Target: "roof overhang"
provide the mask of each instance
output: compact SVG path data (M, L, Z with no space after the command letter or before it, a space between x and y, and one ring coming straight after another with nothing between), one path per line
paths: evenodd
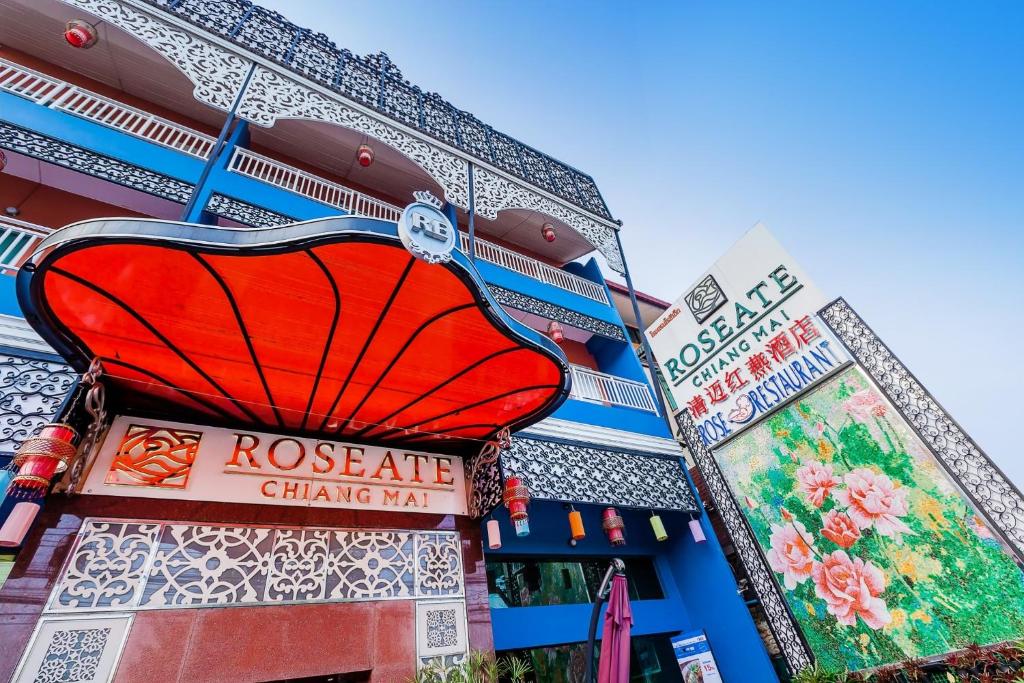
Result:
M257 230L240 230L144 219L100 219L73 224L48 237L18 274L19 300L31 325L80 372L96 357L103 363L115 409L215 424L259 427L268 431L308 434L458 454L474 453L501 428L520 429L550 414L568 395L570 378L564 354L549 339L511 319L493 298L467 258L456 250L448 264L429 264L414 258L399 241L395 224L357 217L337 217Z

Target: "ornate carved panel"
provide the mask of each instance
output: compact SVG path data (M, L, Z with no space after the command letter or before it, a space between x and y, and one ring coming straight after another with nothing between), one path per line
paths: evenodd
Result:
M620 273L624 273L623 258L618 246L614 228L593 219L567 205L555 201L520 184L485 169L474 169L474 198L476 211L485 218L494 219L501 210L517 208L539 211L565 223L581 234L588 242L602 253L611 268Z
M424 532L151 523L116 520L87 519L46 610L51 613L290 603L432 598L460 598L465 594L459 534L440 531Z
M805 644L772 572L729 489L728 485L714 458L705 445L688 411L682 411L676 417L683 437L711 493L714 504L722 518L764 610L769 625L792 671L798 671L811 665L811 655Z
M512 446L499 456L504 474L523 477L533 497L560 501L686 511L697 511L696 501L678 461L603 449L585 445L546 441L517 436L512 439Z
M186 203L191 195L193 186L180 180L71 145L4 122L0 122L0 146L19 153L160 197L179 203Z
M498 302L515 309L535 314L545 318L559 321L580 329L586 330L602 336L621 341L626 341L626 337L621 327L536 298L491 284L488 288Z
M213 192L204 211L256 228L262 228L288 224L296 222L294 218L256 206L228 196Z
M149 46L177 67L194 85L193 93L196 99L225 111L229 110L243 82L251 62L213 43L139 10L127 3L114 0L61 0L66 3L88 12L128 33ZM224 4L203 1L196 4L193 16L215 13L226 17Z
M39 622L13 679L13 683L103 683L112 680L132 619L130 614L116 615L93 615L86 617L45 617Z
M31 436L42 426L51 420L76 381L77 375L70 367L61 363L0 353L0 452L15 452L22 442Z
M820 316L927 445L968 496L985 514L997 530L1001 532L1020 557L1024 559L1024 497L978 446L937 402L913 375L842 298L821 309Z

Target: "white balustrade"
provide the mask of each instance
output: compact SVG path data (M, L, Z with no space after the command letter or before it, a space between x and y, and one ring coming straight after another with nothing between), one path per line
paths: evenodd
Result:
M13 274L22 261L42 238L50 234L53 229L12 218L1 216L0 221L0 274Z
M319 177L315 175L243 148L236 148L233 153L228 168L232 171L270 184L342 210L349 214L395 222L399 220L402 209L354 190Z
M65 112L201 159L207 159L215 143L215 138L174 122L105 97L6 60L0 59L0 90L23 97L43 106Z
M582 366L572 365L571 369L573 381L571 396L575 399L596 403L616 405L639 409L655 413L657 412L650 389L647 384L605 374Z

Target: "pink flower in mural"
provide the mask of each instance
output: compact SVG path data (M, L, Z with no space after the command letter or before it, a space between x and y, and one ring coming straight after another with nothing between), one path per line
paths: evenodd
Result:
M885 589L885 576L875 565L858 558L851 559L844 550L837 550L822 559L813 569L813 579L816 595L825 600L828 612L836 617L839 623L854 627L858 615L871 629L879 629L891 622L892 618L883 599L879 597Z
M863 389L854 393L845 400L843 404L845 411L862 422L871 422L873 417L881 417L885 415L886 411L886 407L881 398L878 394L868 389Z
M812 461L795 471L795 475L800 489L806 496L808 501L816 507L820 508L834 487L839 483L834 475L832 465Z
M832 541L843 548L850 548L861 536L860 531L849 515L834 509L822 516L823 526L821 532L824 537Z
M846 508L847 513L859 529L863 530L873 526L880 535L892 537L899 542L904 534L914 533L899 517L908 514L907 493L906 489L896 486L887 475L876 473L868 468L858 468L844 475L845 488L837 489L834 494L835 499Z
M791 590L811 576L814 562L815 549L812 541L804 540L811 538L803 524L797 520L784 526L771 524L770 548L767 554L768 562L774 571L784 574L784 586Z

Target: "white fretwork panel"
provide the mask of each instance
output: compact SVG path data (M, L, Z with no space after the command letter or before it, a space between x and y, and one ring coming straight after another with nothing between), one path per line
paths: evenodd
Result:
M62 578L55 588L50 609L56 611L73 609L86 610L134 608L141 597L141 590L159 528L159 524L95 520L89 520L84 523L79 535L79 541L70 557Z
M13 679L13 683L99 683L111 680L133 617L129 614L63 618L44 617L40 620Z
M417 642L417 656L421 662L425 659L464 654L468 648L466 610L464 600L451 600L449 601L419 601L416 606Z
M164 523L93 519L85 521L61 578L52 594L47 612L68 612L291 603L463 597L464 589L459 536L456 532L296 528Z

